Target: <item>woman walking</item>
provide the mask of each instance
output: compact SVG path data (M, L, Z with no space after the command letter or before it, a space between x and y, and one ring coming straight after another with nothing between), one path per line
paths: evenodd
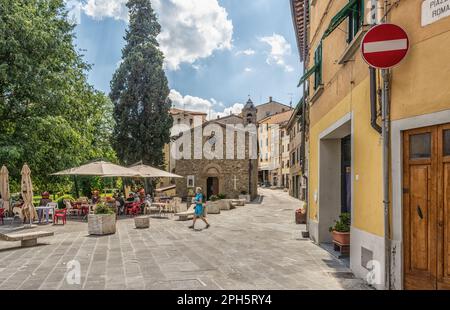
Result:
M196 195L194 199L194 201L196 205L194 211L195 211L193 219L193 224L188 228L193 229L194 229L197 218L200 218L206 225L206 229L210 227L210 225L207 220L204 214L205 214L204 210L202 189L198 186L196 189Z

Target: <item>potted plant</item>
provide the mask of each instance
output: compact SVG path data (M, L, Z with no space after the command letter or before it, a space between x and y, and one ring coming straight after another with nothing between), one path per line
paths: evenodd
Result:
M246 190L242 190L238 198L246 201L246 203L250 203L251 202L251 198L247 191Z
M295 214L295 218L296 224L306 224L307 221L306 216L306 204L303 202L302 206L298 209L296 210Z
M90 235L101 235L114 234L116 231L116 215L114 210L110 207L103 203L99 203L96 207L93 214L89 214L88 219L88 230Z
M350 232L351 218L350 213L342 213L339 217L339 221L335 221L335 225L329 228L329 231L332 232L333 236L333 240L341 245L350 245Z

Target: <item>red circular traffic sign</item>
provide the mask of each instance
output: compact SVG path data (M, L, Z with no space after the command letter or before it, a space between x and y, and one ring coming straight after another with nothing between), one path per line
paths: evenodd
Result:
M409 49L409 39L407 34L403 28L393 24L381 24L371 28L365 35L362 41L361 49L364 60L372 67L380 69L387 69L395 66L405 58Z

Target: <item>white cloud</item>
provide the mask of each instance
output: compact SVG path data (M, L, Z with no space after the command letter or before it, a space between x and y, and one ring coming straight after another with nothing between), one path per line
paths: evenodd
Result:
M170 92L169 97L172 101L174 107L194 111L200 111L208 113L209 110L212 109L213 105L211 101L201 98L188 95L184 96L177 91L173 89Z
M158 38L161 49L165 55L165 66L170 70L178 70L181 63L193 64L196 60L209 57L217 50L226 50L232 48L233 25L225 8L221 7L217 0L154 0L153 3L155 10L158 14L159 20L162 26L162 31Z
M209 100L202 98L188 95L184 96L176 90L172 89L170 92L169 97L172 101L174 107L187 110L194 111L204 112L208 114L208 118L215 119L219 116L220 117L230 115L230 113L236 114L240 114L244 105L239 103L235 103L230 107L224 108L223 103L216 101L213 97Z
M225 8L220 5L217 0L151 0L152 4L162 28L162 32L158 37L160 48L163 52L165 56L165 67L171 70L178 70L181 63L193 64L196 60L209 57L217 50L226 50L232 48L233 25ZM126 6L127 0L78 0L82 4L82 11L87 15L94 19L99 20L106 18L112 18L128 22L128 9ZM77 0L69 0L73 2Z
M231 107L225 108L223 112L219 112L215 115L217 115L221 117L227 116L231 114L239 114L241 113L244 106L243 104L239 103L234 103Z
M271 50L266 61L269 65L275 64L283 67L286 72L291 72L294 70L291 66L286 63L286 57L291 55L292 51L291 46L284 37L278 34L273 34L272 36L268 36L260 38L260 41L270 45Z
M248 67L244 69L244 72L249 73L253 71L253 69Z
M100 20L107 17L116 19L117 20L122 20L128 22L128 9L126 6L127 0L87 0L83 6L83 10L85 14L95 19Z
M236 52L235 55L238 56L242 55L249 56L254 55L256 52L252 49L248 49L244 50L241 50Z

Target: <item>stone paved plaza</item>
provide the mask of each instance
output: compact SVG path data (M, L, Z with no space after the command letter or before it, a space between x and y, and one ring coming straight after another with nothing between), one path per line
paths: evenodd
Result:
M173 218L165 219L152 218L150 229L136 230L132 219L126 218L118 220L118 230L115 235L100 237L87 236L87 222L70 221L64 226L42 226L34 229L56 232L54 237L41 239L42 245L32 248L19 248L20 243L0 242L0 290L9 289L199 289L368 289L360 280L349 277L349 269L321 248L306 239L302 239L300 232L304 226L294 224L294 211L298 206L298 202L280 190L258 189L263 198L261 204L251 204L216 215L210 215L211 229L194 231L187 228L192 222L180 222ZM81 283L69 285L66 280L67 264L73 260L79 261L81 268ZM198 223L198 228L204 228L204 223Z

